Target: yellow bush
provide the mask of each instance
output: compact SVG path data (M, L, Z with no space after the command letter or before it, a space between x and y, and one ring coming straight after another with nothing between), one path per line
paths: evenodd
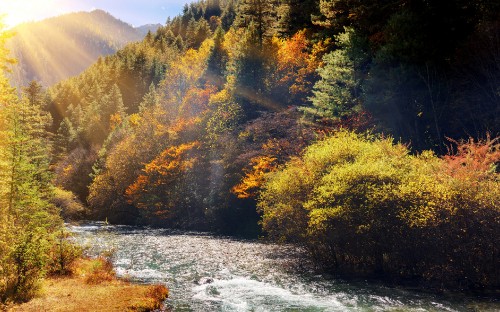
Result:
M393 144L391 138L381 138L344 131L339 131L330 137L307 148L303 156L290 162L279 171L267 175L258 204L263 213L262 225L271 237L287 241L303 243L308 246L315 258L328 268L341 271L372 274L376 273L405 278L416 277L437 282L441 285L464 288L469 288L498 285L500 281L495 271L495 258L500 250L494 239L500 235L500 180L497 173L489 168L483 173L471 172L469 177L463 169L459 176L450 174L449 161L427 151L417 155L410 155L407 147L400 144Z

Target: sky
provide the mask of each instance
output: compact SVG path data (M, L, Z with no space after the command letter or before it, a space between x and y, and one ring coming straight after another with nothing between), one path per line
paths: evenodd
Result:
M136 27L146 24L155 23L164 24L169 16L173 17L181 13L184 4L192 2L192 0L0 0L0 15L4 15L3 23L9 28L23 22L36 21L66 13L82 11L91 11L95 9L101 9L108 12L112 15Z

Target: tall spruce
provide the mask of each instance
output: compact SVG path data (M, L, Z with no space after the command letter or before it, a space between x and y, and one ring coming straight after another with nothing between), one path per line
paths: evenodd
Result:
M277 11L279 6L279 0L242 0L238 3L237 14L235 21L235 26L239 28L244 28L249 29L251 24L258 38L257 45L262 46L265 39L273 36L274 32L273 28L279 19Z
M205 75L205 80L209 83L213 84L219 87L223 86L226 69L229 56L228 55L227 51L224 47L224 37L225 33L222 27L218 27L213 38L214 42L214 45L210 53L207 64L207 69Z
M237 15L236 9L236 5L235 0L229 0L226 5L222 13L221 18L221 25L225 31L228 31L231 27Z
M324 58L325 66L318 69L318 72L321 78L315 85L313 90L314 96L310 99L313 105L312 107L304 108L305 112L311 114L317 118L336 120L348 117L361 110L362 92L362 84L364 77L368 60L365 41L360 37L351 29L346 29L346 31L336 37L337 41L338 49L328 54Z

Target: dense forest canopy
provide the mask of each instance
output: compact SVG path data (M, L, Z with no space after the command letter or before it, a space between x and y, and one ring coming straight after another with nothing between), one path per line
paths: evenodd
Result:
M205 0L186 5L181 15L173 18L155 32L148 32L143 41L128 45L113 55L103 57L79 76L61 82L43 92L35 82L27 87L42 115L50 112L52 135L46 138L53 146L51 165L55 184L75 194L90 207L85 217L117 223L155 225L254 236L264 233L271 238L305 245L321 266L337 272L351 272L432 281L451 287L469 288L498 287L500 181L498 176L500 120L500 65L499 61L500 5L494 0L427 1L283 0Z

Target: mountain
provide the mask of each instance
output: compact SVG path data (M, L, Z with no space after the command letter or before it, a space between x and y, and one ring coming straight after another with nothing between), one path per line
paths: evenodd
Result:
M91 12L72 13L36 22L26 23L13 28L15 35L8 45L12 55L17 59L19 64L15 67L11 76L12 83L16 86L26 85L29 81L36 80L46 87L80 73L91 65L101 56L113 54L128 43L141 40L144 36L141 31L101 10L95 10Z
M143 35L145 36L148 32L154 33L163 25L159 24L148 24L134 28L138 31Z

